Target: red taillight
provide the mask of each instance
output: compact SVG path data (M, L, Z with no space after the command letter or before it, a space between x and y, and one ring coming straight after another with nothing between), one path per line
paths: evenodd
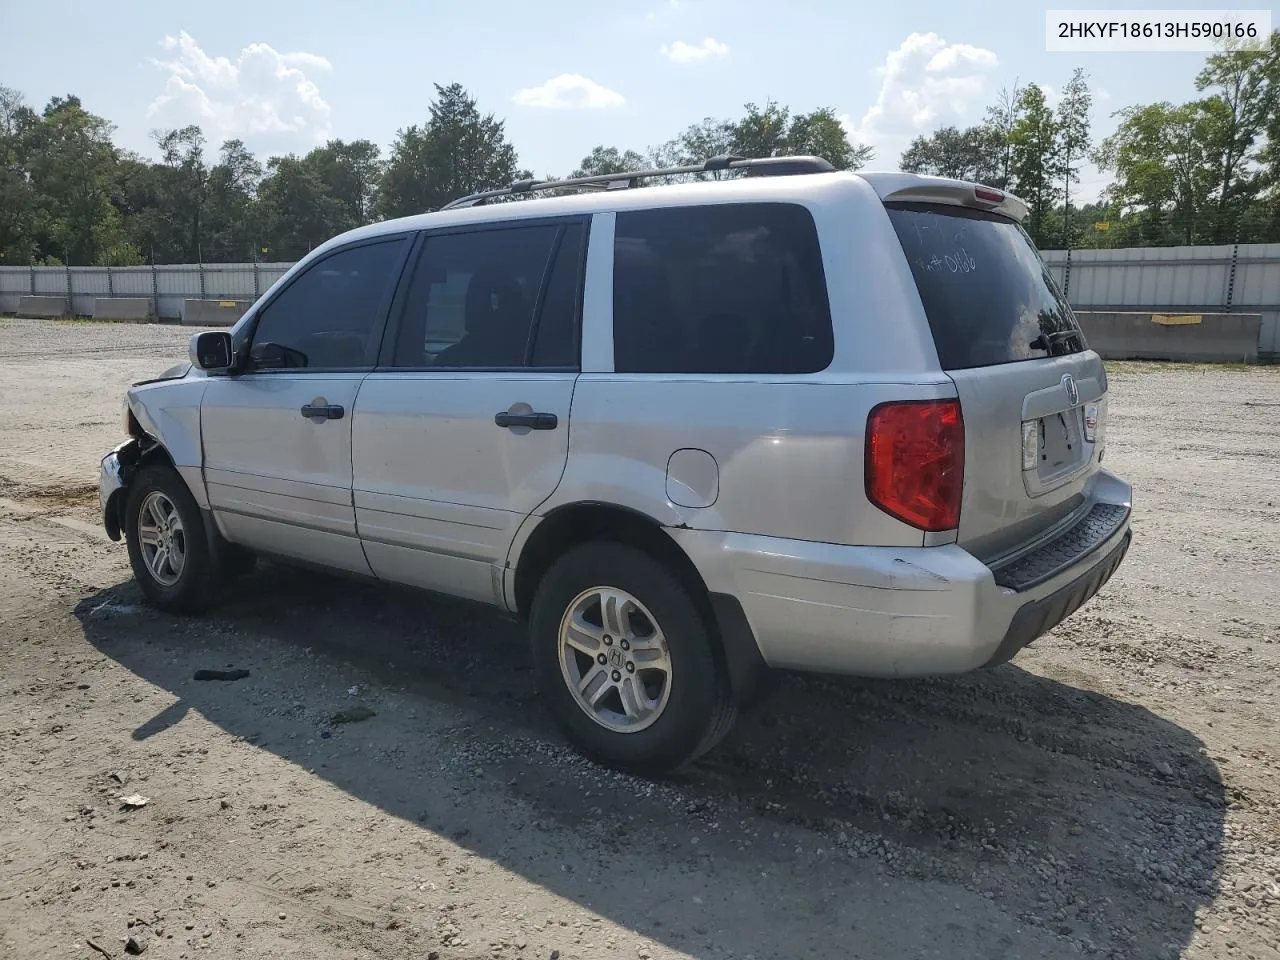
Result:
M1004 201L1005 197L1003 192L992 188L980 186L976 186L974 190L975 199L980 202L994 205L998 205Z
M929 533L954 529L959 525L964 469L964 427L959 400L954 400L889 402L875 407L868 417L865 459L865 482L868 499L887 513Z

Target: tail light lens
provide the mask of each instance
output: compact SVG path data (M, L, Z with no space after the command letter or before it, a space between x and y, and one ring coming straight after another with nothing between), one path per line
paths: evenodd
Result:
M963 487L964 459L964 429L959 400L954 400L889 402L875 407L869 415L866 440L865 471L866 492L870 501L889 514L928 533L958 528Z

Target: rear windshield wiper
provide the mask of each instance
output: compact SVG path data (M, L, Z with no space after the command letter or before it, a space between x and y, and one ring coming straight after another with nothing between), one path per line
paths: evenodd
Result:
M1039 349L1051 353L1053 343L1060 339L1073 338L1079 338L1079 332L1072 330L1043 332L1029 343L1030 349Z

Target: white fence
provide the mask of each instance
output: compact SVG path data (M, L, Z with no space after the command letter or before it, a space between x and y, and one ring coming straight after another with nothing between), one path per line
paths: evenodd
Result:
M1051 271L1077 309L1105 311L1124 310L1151 312L1245 312L1262 314L1259 354L1280 360L1280 244L1242 244L1238 245L1081 250L1043 252ZM185 298L254 300L289 268L289 263L259 263L117 267L0 267L0 313L15 313L20 295L39 294L69 297L74 314L91 315L95 298L109 296L152 297L156 315L163 319L179 319Z
M291 263L170 265L117 267L0 267L0 314L17 312L19 296L35 294L67 297L75 315L92 316L94 299L102 297L151 297L155 315L162 319L180 320L185 299L219 299L254 300L290 268Z
M1237 245L1072 250L1042 252L1047 265L1075 308L1099 311L1180 312L1230 312L1262 314L1259 354L1271 360L1280 359L1280 244L1241 244Z

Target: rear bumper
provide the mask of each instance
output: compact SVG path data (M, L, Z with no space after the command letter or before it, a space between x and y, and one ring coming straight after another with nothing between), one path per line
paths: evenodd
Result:
M985 666L993 666L1007 661L1026 645L1064 620L1095 595L1110 578L1123 560L1131 543L1132 534L1127 528L1122 539L1101 562L1075 581L1064 585L1052 594L1039 600L1028 602L1018 609L999 646Z
M1130 487L1109 473L1099 472L1092 502L1117 508L1106 528L1083 543L1083 553L1063 557L1061 549L1081 532L1073 528L1040 549L1053 563L1041 563L1021 588L1000 584L1013 578L1008 566L994 571L958 545L912 548L844 546L730 533L684 530L669 531L688 553L712 592L737 596L764 660L773 667L872 676L911 676L958 673L1001 662L1072 613L1097 592L1121 563L1130 542Z

